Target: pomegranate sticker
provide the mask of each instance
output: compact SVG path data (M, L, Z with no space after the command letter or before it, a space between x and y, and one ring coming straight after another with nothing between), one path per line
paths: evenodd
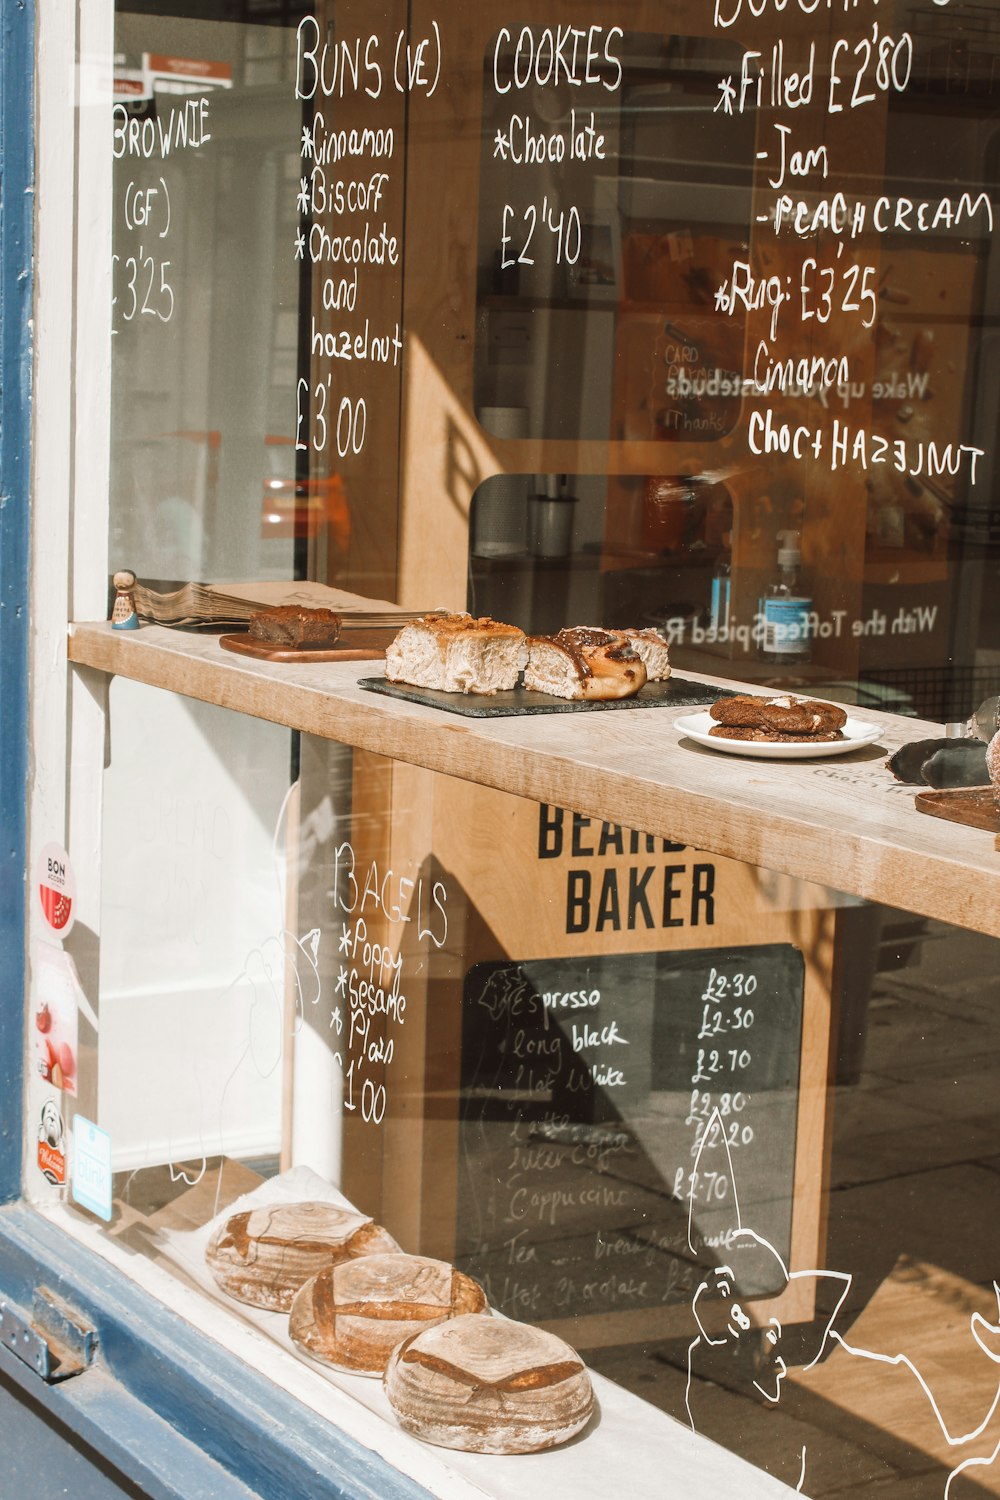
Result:
M43 943L33 945L31 1021L32 1042L36 1074L45 1082L73 1096L77 1091L78 1017L82 992L73 960L61 950Z
M64 848L56 843L49 843L42 849L35 866L35 883L43 916L50 929L61 938L70 931L75 919L76 884L71 864Z

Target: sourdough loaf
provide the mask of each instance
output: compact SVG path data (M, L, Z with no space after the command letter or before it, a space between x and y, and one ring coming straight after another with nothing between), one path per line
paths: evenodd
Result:
M445 1262L427 1257L395 1253L336 1265L318 1274L301 1288L292 1305L288 1332L295 1343L314 1358L342 1370L366 1374L381 1374L394 1347L403 1339L433 1323L470 1313L483 1313L487 1306L485 1294L477 1283Z
M364 1216L328 1203L307 1201L290 1204L271 1205L232 1215L215 1230L206 1249L206 1263L222 1289L238 1300L273 1311L289 1311L298 1288L324 1268L352 1258L399 1250L395 1240L380 1226Z
M395 1415L406 1430L423 1439L442 1446L480 1453L511 1454L538 1451L566 1441L585 1426L594 1409L594 1393L588 1372L576 1352L561 1339L536 1327L504 1319L471 1315L457 1318L409 1337L391 1354L383 1384Z

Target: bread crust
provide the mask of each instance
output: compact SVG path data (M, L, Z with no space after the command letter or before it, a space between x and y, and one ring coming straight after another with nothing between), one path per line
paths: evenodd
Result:
M469 614L429 614L404 626L387 649L385 674L388 681L436 690L489 695L516 687L523 660L524 634L519 628L496 621L489 617L474 618Z
M469 1313L484 1313L487 1307L486 1295L476 1281L441 1260L398 1252L332 1266L307 1282L295 1297L289 1319L289 1334L296 1344L313 1357L333 1367L355 1373L381 1375L393 1349L405 1338L435 1323Z
M467 633L498 637L502 636L522 638L523 632L518 627L496 620L489 616L475 617L466 612L441 612L424 615L419 621L413 622L423 626L440 637L448 637Z
M646 669L647 681L652 682L668 680L671 675L668 647L661 635L654 629L628 629L618 631L641 658Z
M205 1251L206 1263L220 1287L229 1295L251 1305L273 1311L288 1311L299 1288L322 1269L342 1261L399 1250L397 1243L387 1231L367 1217L329 1203L306 1201L298 1203L270 1205L232 1215L216 1228Z
M634 696L645 684L647 676L643 661L622 633L594 627L572 627L551 636L529 636L526 643L528 655L524 676L524 685L528 690L544 692L571 700L610 700Z
M510 1454L540 1451L568 1440L584 1427L593 1413L595 1402L590 1376L576 1352L564 1341L536 1327L503 1319L468 1316L421 1332L404 1341L391 1355L384 1377L385 1390L396 1417L408 1432L438 1445L472 1452Z
M842 729L847 720L847 713L838 705L811 699L801 699L786 695L767 697L752 695L735 695L717 700L710 709L710 716L720 725L744 729L765 731L769 734L783 734L798 738L825 735Z

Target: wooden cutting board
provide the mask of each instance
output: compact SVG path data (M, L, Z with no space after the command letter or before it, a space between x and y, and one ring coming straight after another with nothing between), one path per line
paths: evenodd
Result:
M395 628L370 628L345 631L333 647L293 649L273 646L251 639L247 633L221 635L218 643L223 649L264 661L295 664L371 660L384 657L386 648L397 632Z
M918 811L961 824L1000 834L1000 815L994 790L991 786L927 791L916 795L915 804Z

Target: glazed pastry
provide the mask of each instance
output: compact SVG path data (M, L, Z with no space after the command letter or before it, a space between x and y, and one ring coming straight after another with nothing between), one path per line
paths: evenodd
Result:
M404 625L387 649L385 672L387 680L436 690L490 695L516 686L523 659L524 633L516 627L494 621L487 617L476 619L467 614L432 614Z
M618 632L641 658L646 669L647 682L666 681L671 674L667 644L655 629L625 629Z
M392 1350L405 1338L435 1323L469 1313L485 1313L488 1302L480 1285L444 1261L400 1253L374 1256L329 1267L304 1285L294 1299L289 1322L289 1335L304 1352L333 1367L355 1373L382 1374Z
M530 636L527 640L528 657L524 672L524 685L528 689L571 700L608 700L634 696L645 684L648 676L642 658L621 633L588 626L562 630L553 636Z
M250 1305L274 1311L288 1311L299 1288L323 1268L357 1257L399 1250L397 1243L382 1227L362 1215L326 1202L307 1202L271 1205L232 1215L215 1230L206 1250L206 1263L221 1288L231 1296Z
M383 1382L395 1415L406 1430L431 1443L472 1452L500 1454L535 1452L565 1442L585 1426L594 1409L594 1394L589 1374L576 1352L558 1337L533 1326L499 1318L467 1315L407 1338L391 1355Z

